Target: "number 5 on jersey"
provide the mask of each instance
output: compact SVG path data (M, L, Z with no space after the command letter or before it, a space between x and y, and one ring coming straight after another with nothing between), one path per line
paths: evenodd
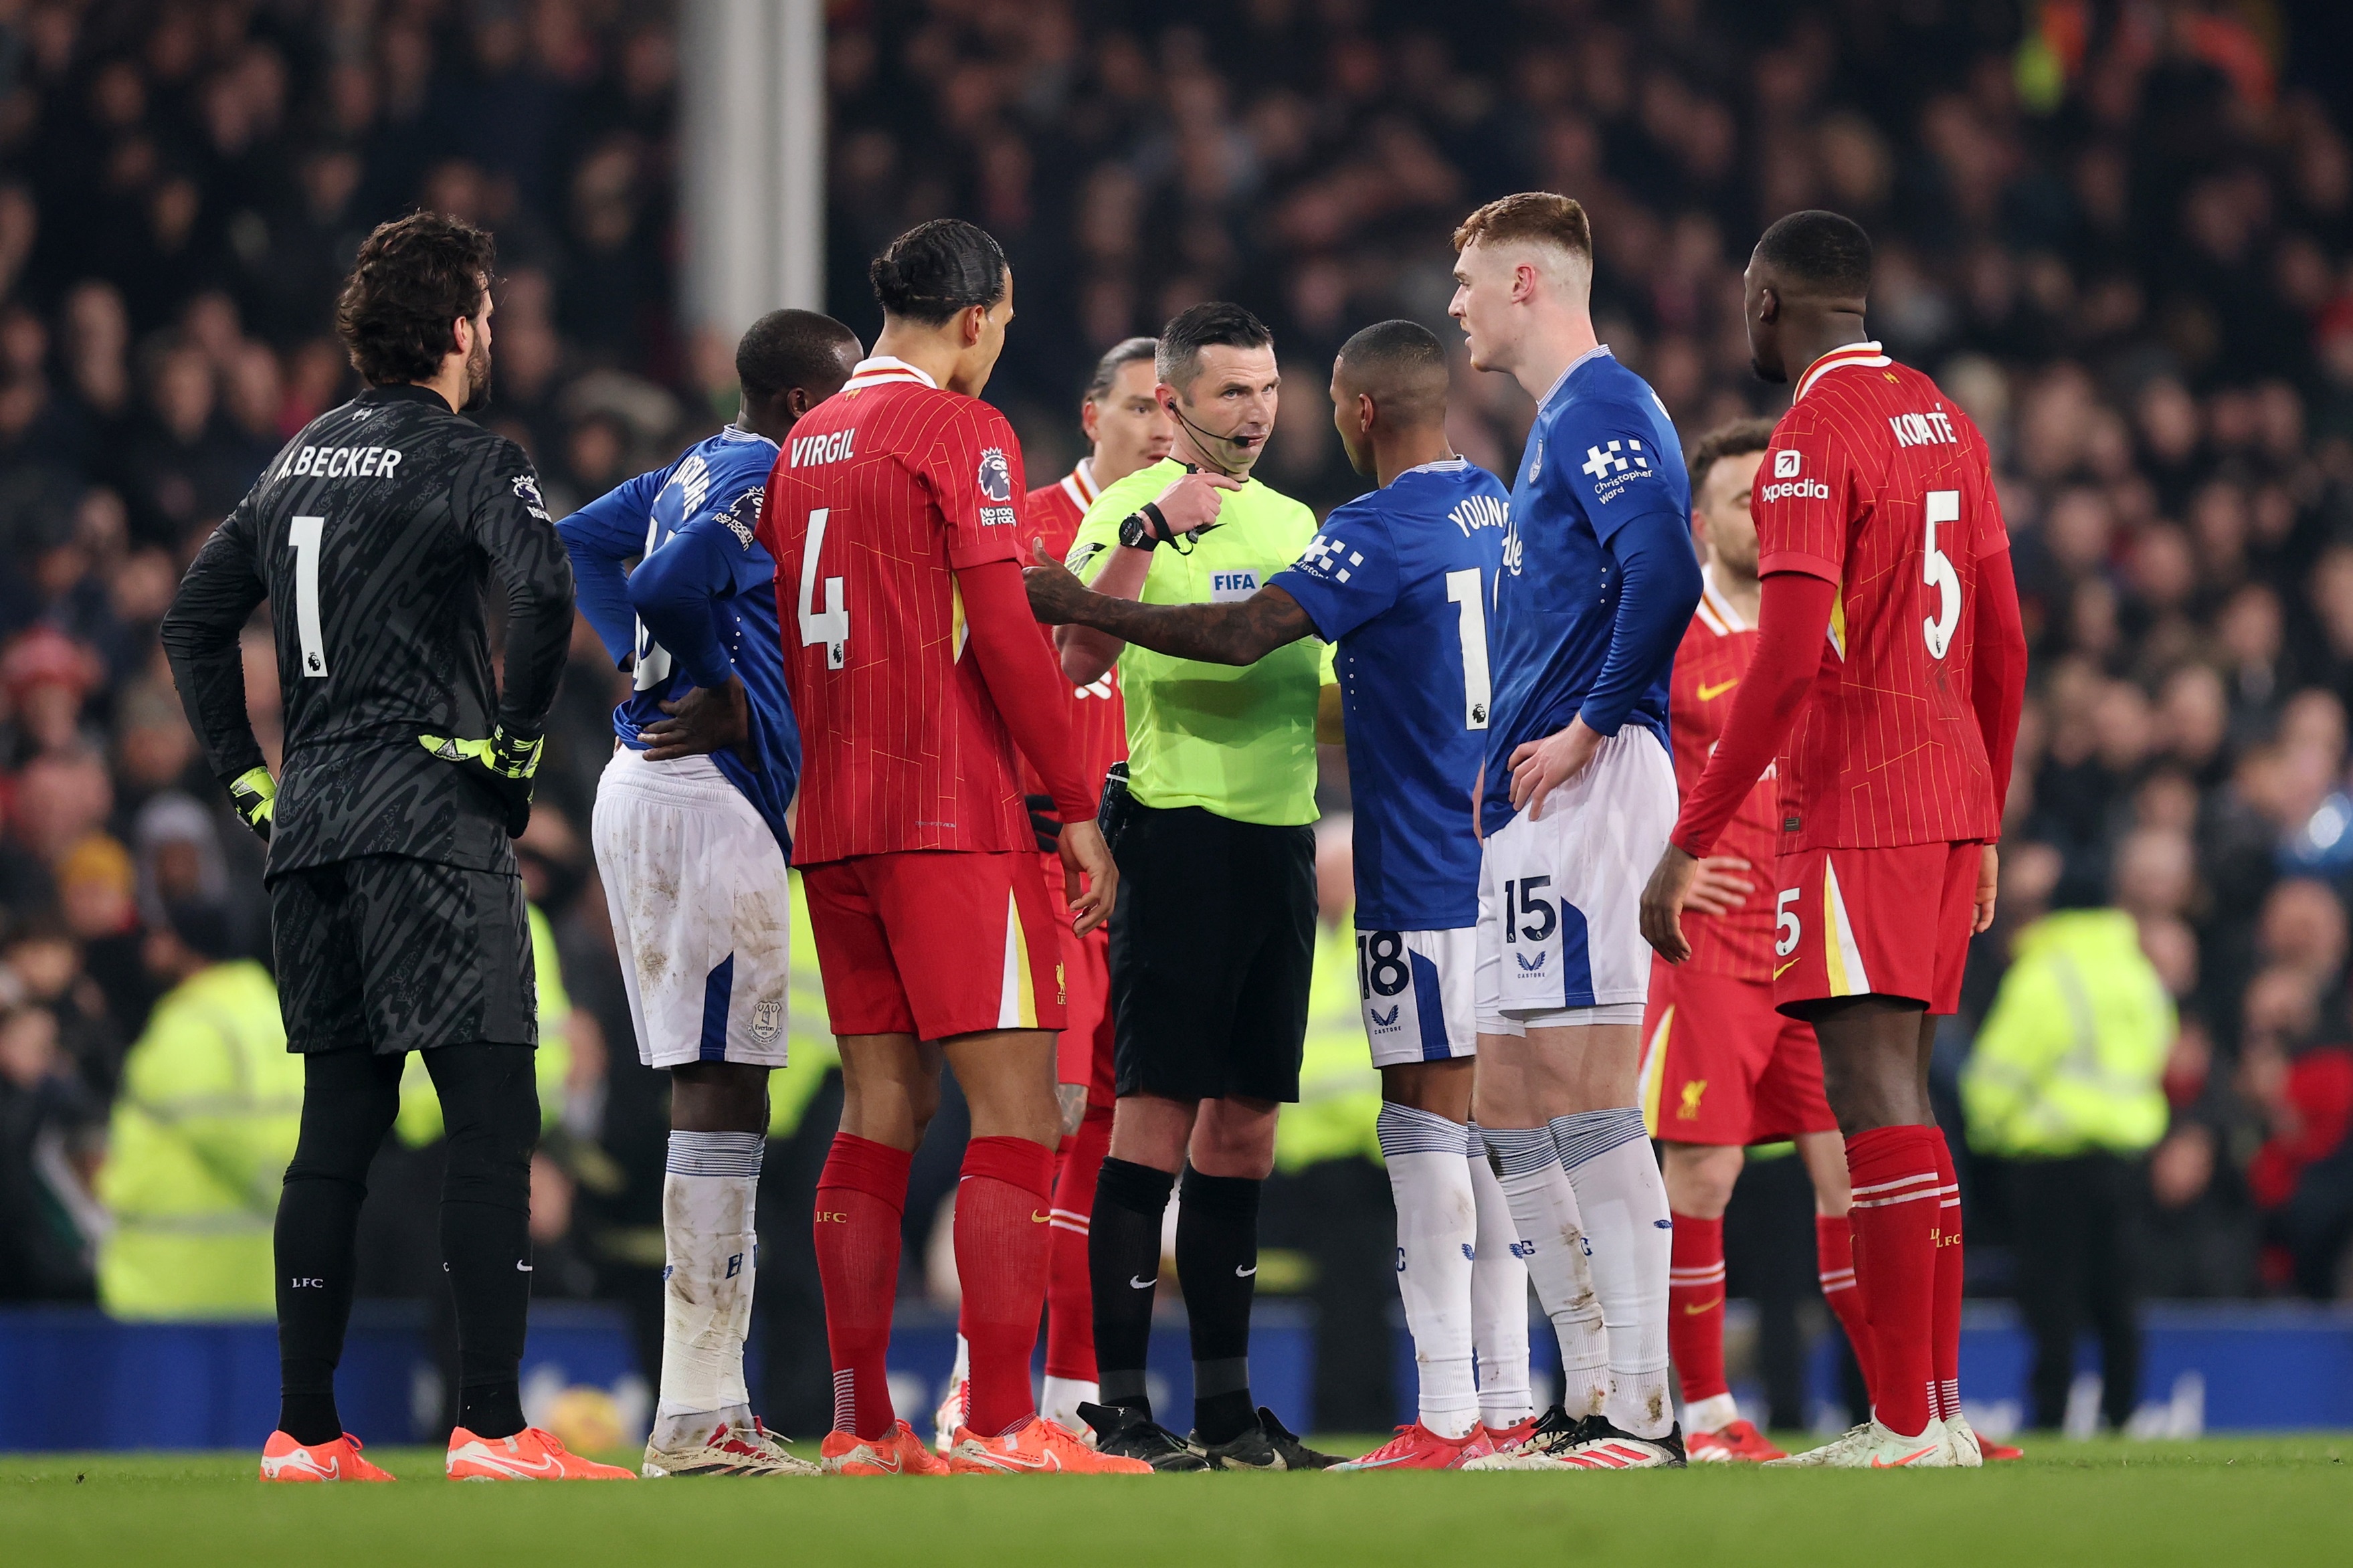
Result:
M844 603L844 580L839 574L824 579L825 606L821 613L815 605L820 557L830 509L818 507L809 513L801 565L797 613L802 646L825 643L829 670L844 668L849 617Z

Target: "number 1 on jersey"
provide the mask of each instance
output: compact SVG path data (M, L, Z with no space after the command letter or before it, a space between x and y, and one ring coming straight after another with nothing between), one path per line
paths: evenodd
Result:
M1487 730L1491 684L1480 569L1472 566L1445 574L1448 599L1457 605L1465 703L1465 729Z
M306 678L325 678L329 673L325 659L319 604L319 569L324 518L314 516L300 516L290 519L289 542L295 553L296 622L302 675Z
M844 579L838 575L824 579L826 604L821 613L815 606L819 559L830 509L818 507L809 513L801 566L797 612L802 646L825 643L828 669L840 669L844 665L849 619L844 602Z
M1938 548L1936 532L1939 522L1957 522L1960 518L1960 492L1957 489L1927 490L1925 499L1925 556L1923 573L1924 584L1937 591L1939 601L1936 616L1922 620L1926 647L1933 658L1943 659L1947 653L1960 614L1962 591L1957 574L1950 556Z

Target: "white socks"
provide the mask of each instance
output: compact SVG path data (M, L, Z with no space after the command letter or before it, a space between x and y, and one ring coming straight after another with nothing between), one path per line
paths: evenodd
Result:
M1471 1288L1473 1332L1477 1353L1478 1401L1481 1422L1500 1431L1535 1415L1530 1382L1526 1268L1517 1250L1518 1237L1504 1194L1491 1164L1475 1122L1467 1128L1466 1162L1474 1194L1477 1217L1475 1258Z
M1572 1419L1600 1412L1609 1386L1609 1358L1601 1305L1596 1295L1577 1195L1571 1186L1549 1128L1504 1129L1482 1126L1480 1134L1496 1160L1498 1177L1525 1258L1527 1274L1558 1337L1564 1371L1563 1408Z
M659 1448L702 1443L718 1424L748 1424L751 1418L742 1354L750 1320L755 1269L754 1208L765 1136L755 1132L670 1132L662 1207L666 1258L664 1341L653 1436Z
M1548 1125L1591 1240L1591 1279L1606 1324L1611 1389L1603 1413L1614 1426L1634 1436L1663 1437L1672 1427L1673 1413L1668 1389L1667 1300L1672 1256L1672 1223L1662 1175L1650 1147L1641 1108L1624 1107L1556 1117Z
M1472 1296L1477 1216L1470 1170L1464 1156L1466 1129L1435 1113L1385 1101L1377 1113L1377 1132L1391 1184L1397 1216L1398 1284L1414 1344L1419 1381L1419 1415L1422 1426L1443 1437L1467 1436L1479 1419L1479 1400L1474 1383Z
M1084 1434L1088 1429L1087 1423L1078 1414L1077 1407L1080 1403L1100 1404L1098 1382L1067 1378L1048 1374L1043 1379L1043 1386L1038 1405L1038 1414L1076 1434Z

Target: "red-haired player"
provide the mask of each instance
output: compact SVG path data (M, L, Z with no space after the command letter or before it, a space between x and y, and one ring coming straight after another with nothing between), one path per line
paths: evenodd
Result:
M1777 426L1754 497L1763 584L1757 646L1716 752L1691 793L1642 900L1643 935L1672 963L1691 954L1678 920L1700 862L1778 752L1787 806L1775 877L1776 1005L1815 1026L1830 1102L1846 1136L1857 1271L1870 1327L1874 1413L1845 1437L1786 1463L1873 1468L1976 1464L1982 1454L1957 1402L1961 1217L1953 1162L1926 1095L1935 1016L1955 1012L1969 936L1989 926L1995 903L1998 837L2026 673L2026 651L2007 542L1983 437L1927 377L1886 357L1863 331L1872 246L1860 226L1836 214L1810 210L1781 218L1761 237L1746 275L1744 309L1756 368L1768 380L1795 380L1793 405Z
M759 536L776 560L787 684L805 748L796 846L845 1088L841 1125L818 1188L814 1227L836 1391L834 1428L821 1445L825 1468L845 1474L1145 1469L1097 1453L1034 1411L1029 1378L1046 1276L1052 1151L1059 1135L1050 1032L1063 1025L1060 937L1020 794L1016 749L1043 773L1058 815L1065 887L1083 933L1106 919L1118 880L1071 744L1066 689L1035 632L1019 574L1020 452L1004 416L980 400L1013 312L1012 278L995 239L969 223L936 219L899 237L871 267L885 322L872 356L791 433L771 474ZM953 1066L973 1111L954 1220L963 1334L972 1346L969 1405L944 1464L894 1414L885 1370L910 1156L936 1107L941 1060Z

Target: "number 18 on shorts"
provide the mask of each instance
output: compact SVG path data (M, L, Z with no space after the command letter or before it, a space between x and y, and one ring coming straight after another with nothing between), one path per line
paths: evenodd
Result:
M1473 927L1428 931L1357 931L1356 936L1358 988L1373 1065L1379 1068L1471 1057L1475 1053L1476 1033L1473 1002L1476 935Z

